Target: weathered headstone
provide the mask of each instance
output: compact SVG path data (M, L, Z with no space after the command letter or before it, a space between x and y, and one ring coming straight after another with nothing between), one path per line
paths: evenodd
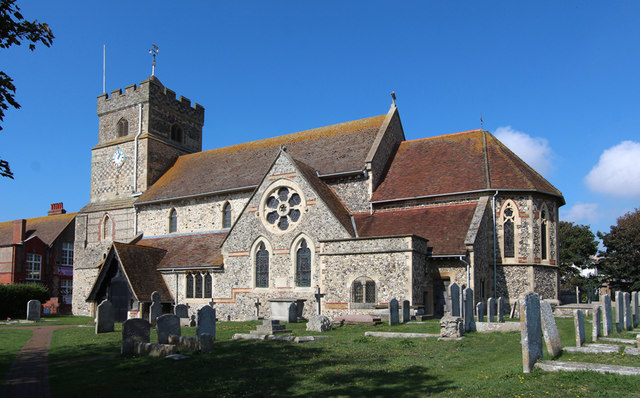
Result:
M32 321L40 321L41 304L39 300L30 300L27 304L27 320Z
M602 335L601 327L601 323L602 313L600 306L596 306L593 313L592 321L593 325L592 334L592 338L593 342L597 342L598 341L598 337Z
M576 346L581 348L585 341L584 317L583 311L578 309L574 311L574 322L576 337Z
M499 297L497 300L497 321L500 322L504 322L504 299L503 297Z
M177 315L169 314L165 314L157 318L157 335L159 344L168 344L168 337L170 334L180 336L181 334L180 323L180 319Z
M462 337L464 334L464 323L463 319L459 317L455 317L448 314L445 314L440 321L440 336L445 339L458 338Z
M542 330L548 353L553 357L557 356L562 350L562 346L558 330L551 306L548 302L542 301L540 303L540 310L542 326Z
M152 302L150 306L149 318L149 322L152 326L156 326L156 319L162 315L162 305L160 301L161 300L160 293L154 290L151 295L151 300Z
M530 373L536 361L543 356L540 303L539 294L531 293L524 296L519 300L520 318L521 340L523 359L523 373Z
M473 290L470 288L466 288L464 291L464 306L465 310L464 311L465 331L475 331L474 308L473 301L474 299L473 294Z
M314 315L310 317L306 327L306 331L324 332L330 330L331 330L331 320L327 316L321 315Z
M633 320L633 327L637 327L640 323L640 313L639 304L640 306L639 299L639 294L636 290L636 292L632 292L631 301L632 312Z
M490 323L495 322L495 301L492 297L487 300L487 316L488 320L486 320Z
M111 302L105 299L97 306L96 313L96 317L95 334L105 333L114 331L114 312L113 307Z
M150 324L145 320L137 318L125 320L122 325L122 339L121 354L134 354L135 343L150 343Z
M410 304L409 300L404 300L402 306L402 323L406 323L410 321L411 320L410 311Z
M180 318L189 318L188 310L188 306L184 304L179 304L175 306L174 310L174 314Z
M210 306L204 306L197 311L197 320L196 335L199 336L204 333L211 335L215 340L216 336L216 310Z
M449 286L451 302L451 315L455 317L461 317L460 302L460 290L459 286L455 283L451 283L451 285Z
M389 325L395 325L399 323L399 307L397 299L393 298L389 303L388 305L389 317Z
M603 320L603 336L609 336L613 331L613 321L611 301L610 295L606 294L602 296Z
M511 307L510 318L518 318L520 317L519 304L519 300L514 300L516 301L512 303Z
M616 328L618 332L622 331L624 327L624 299L623 292L617 290L615 299L616 317Z
M631 306L631 297L630 293L626 292L625 291L623 295L624 303L624 326L625 330L629 330L633 329L633 324Z
M477 318L478 322L484 322L485 307L483 302L479 302L476 306Z

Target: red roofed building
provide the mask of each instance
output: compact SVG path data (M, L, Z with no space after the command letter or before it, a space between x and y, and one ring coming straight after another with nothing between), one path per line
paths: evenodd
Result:
M394 102L387 114L202 152L201 148L204 108L166 89L154 75L139 85L98 97L99 139L92 151L91 201L78 214L76 233L77 264L75 268L74 312L89 315L103 298L115 302L121 318L147 314L151 291L158 290L167 312L176 304L188 304L192 311L214 300L220 318L247 319L255 316L255 302L267 303L270 299L293 298L315 303L316 288L325 293L322 312L331 316L372 313L393 299L408 300L427 314L439 315L449 308L448 286L453 283L474 289L475 302L501 296L510 304L525 292L534 291L551 300L558 300L557 233L558 208L565 203L561 193L487 131L477 130L406 141L399 114ZM314 315L317 306L305 305L304 316ZM270 316L268 304L258 308L262 315Z

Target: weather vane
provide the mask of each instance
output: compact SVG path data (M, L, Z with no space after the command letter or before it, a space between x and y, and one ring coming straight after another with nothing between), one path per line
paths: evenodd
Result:
M152 44L153 48L149 50L149 53L152 54L153 58L152 65L152 76L156 76L155 75L156 55L158 54L159 50L158 46L156 44Z

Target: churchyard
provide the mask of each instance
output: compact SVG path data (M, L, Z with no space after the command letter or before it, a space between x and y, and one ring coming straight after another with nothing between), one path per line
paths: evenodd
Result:
M114 332L96 334L92 318L76 317L46 318L38 324L76 324L80 326L54 331L49 356L49 375L53 397L85 396L89 390L94 397L129 396L313 396L510 396L519 397L542 396L633 396L640 382L637 376L606 375L590 372L545 372L535 368L528 374L523 373L523 365L520 333L468 333L460 341L439 341L435 338L393 338L365 337L366 331L439 334L439 320L395 325L345 325L320 334L327 337L306 343L260 340L231 340L234 334L247 333L259 327L263 322L216 322L216 341L212 352L189 354L190 358L176 361L160 357L120 355L122 324L116 323ZM0 375L3 379L12 358L29 336L29 330L12 330L3 326L0 330ZM640 367L640 357L627 355L622 351L612 354L562 353L556 360L570 362L587 362ZM563 346L576 346L574 318L555 318ZM293 336L312 336L320 333L307 331L305 322L286 324ZM634 339L637 332L619 331L615 330L608 337ZM586 315L585 340L591 342L591 315ZM195 337L196 327L182 326L182 336ZM156 330L150 329L150 342L157 342ZM552 359L544 347L544 360Z

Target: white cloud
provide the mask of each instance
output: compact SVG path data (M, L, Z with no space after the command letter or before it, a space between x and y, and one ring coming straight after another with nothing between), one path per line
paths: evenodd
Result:
M593 224L597 222L600 217L598 209L598 204L592 203L581 203L579 202L574 204L571 208L567 209L560 209L561 213L561 219L565 221L576 222L574 223L582 224L586 223L589 224Z
M499 140L540 174L545 175L552 170L552 160L553 154L547 140L541 137L533 137L523 132L517 131L510 126L499 127L495 130L494 134Z
M640 143L631 141L623 141L623 142L611 148L605 150L600 157L599 162L593 168L585 178L586 185L593 191L600 192L616 196L640 197Z

